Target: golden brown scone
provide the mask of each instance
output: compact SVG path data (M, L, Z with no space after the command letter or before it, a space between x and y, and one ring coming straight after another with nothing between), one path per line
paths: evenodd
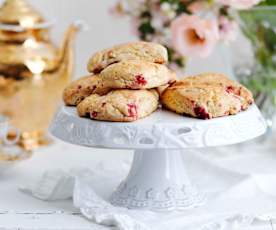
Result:
M164 92L161 97L162 104L167 108L179 114L184 114L203 119L207 119L236 114L242 110L246 110L253 101L252 95L250 91L240 84L227 78L223 74L202 74L197 76L189 77L175 83Z
M105 88L116 89L149 89L158 87L162 85L168 84L172 79L172 72L166 66L154 63L142 61L121 61L123 62L116 63L111 65L106 68L99 74L102 79Z
M228 77L223 74L219 73L204 73L189 77L188 78L187 82L185 77L184 77L183 82L179 84L187 84L192 85L203 84L215 86L216 85L223 87L227 92L234 94L237 96L244 98L244 102L243 105L246 109L248 106L248 104L252 104L254 100L252 94L248 89L237 82L228 78ZM176 84L173 86L177 86L177 82Z
M75 105L79 104L82 100L93 93L102 94L104 94L108 92L108 90L104 88L102 84L101 79L98 75L92 75L94 76L89 76L83 77L70 83L64 90L63 93L63 99L65 104L68 105Z
M128 122L137 120L144 117L148 116L158 108L158 102L159 98L158 93L154 90L129 90L125 89L123 90L114 90L110 92L106 95L102 96L94 94L84 99L77 107L78 112L81 117L89 117L92 119L106 121Z
M98 73L108 66L114 63L126 60L137 60L137 61L141 60L156 63L162 64L167 62L168 56L167 49L163 46L159 44L155 43L145 42L140 41L138 42L133 42L114 46L114 47L100 51L93 55L90 59L88 63L88 68L87 66L89 72Z

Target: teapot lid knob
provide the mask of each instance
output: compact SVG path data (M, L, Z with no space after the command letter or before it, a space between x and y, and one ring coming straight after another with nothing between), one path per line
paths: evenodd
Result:
M37 11L25 0L5 0L3 4L0 8L0 24L12 25L16 26L20 26L24 28L31 28L38 24L45 22L43 16Z

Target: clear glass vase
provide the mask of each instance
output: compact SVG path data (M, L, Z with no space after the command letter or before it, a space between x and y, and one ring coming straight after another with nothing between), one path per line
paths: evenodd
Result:
M256 103L265 117L269 128L272 130L273 118L276 113L276 7L272 6L264 7L256 7L249 10L244 10L240 12L240 22L242 30L245 35L251 42L254 53L254 65L242 66L236 69L236 75L242 83L246 85L253 93L255 98Z

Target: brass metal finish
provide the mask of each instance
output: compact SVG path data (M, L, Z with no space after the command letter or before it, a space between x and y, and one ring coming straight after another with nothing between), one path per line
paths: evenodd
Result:
M60 102L61 94L64 87L70 79L73 71L74 57L73 47L74 39L79 27L74 24L69 27L64 37L62 44L58 47L52 43L49 34L51 24L45 21L43 17L24 0L6 0L0 9L0 113L9 116L12 124L19 128L22 132L21 143L26 149L30 149L44 143L43 137L50 121L56 109L57 102Z

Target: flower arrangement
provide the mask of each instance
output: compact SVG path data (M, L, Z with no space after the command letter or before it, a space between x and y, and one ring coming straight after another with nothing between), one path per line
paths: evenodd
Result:
M180 68L185 67L185 58L190 57L208 57L218 42L222 41L227 42L232 41L236 38L238 26L235 15L237 10L248 9L259 3L261 0L119 0L111 11L118 16L129 16L132 23L132 30L141 40L157 42L166 46L169 53L169 60L172 66Z

